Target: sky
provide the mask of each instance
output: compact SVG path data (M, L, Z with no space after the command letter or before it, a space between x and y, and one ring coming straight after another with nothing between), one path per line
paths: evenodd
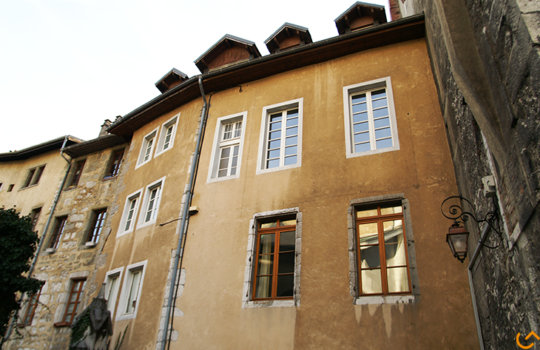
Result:
M255 42L262 56L269 54L264 41L285 22L307 27L314 42L338 35L334 20L356 1L348 0L316 1L292 0L255 1L237 0L222 1L124 0L0 0L0 153L23 149L67 134L86 140L96 138L105 119L113 120L120 115L125 115L160 94L154 83L174 67L191 77L201 73L193 62L225 34L230 34ZM388 0L369 0L368 2L386 6L389 21Z

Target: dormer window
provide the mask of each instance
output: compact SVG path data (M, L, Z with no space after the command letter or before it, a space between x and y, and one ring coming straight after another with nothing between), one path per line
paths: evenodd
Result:
M261 55L254 42L249 41L244 39L227 34L223 37L202 55L194 62L202 73L206 73L210 71L223 68L256 58L261 57Z
M335 19L336 26L340 35L348 33L368 27L380 24L387 22L385 10L385 6L381 5L371 4L358 1L351 6L343 13Z
M180 71L175 68L172 69L159 80L159 81L154 84L159 89L162 94L174 87L180 84L189 78L186 74Z
M271 54L299 46L307 44L312 43L312 39L310 34L308 28L303 27L289 23L285 23L267 39L265 40L265 44Z

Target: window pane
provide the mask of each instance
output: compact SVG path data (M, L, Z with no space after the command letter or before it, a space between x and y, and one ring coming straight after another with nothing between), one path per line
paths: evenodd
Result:
M366 96L365 94L362 94L358 95L352 96L352 102L353 104L363 102L367 101L366 100Z
M375 245L371 246L367 246L361 247L360 257L361 261L361 268L371 268L380 267L380 262L379 245Z
M227 176L227 171L226 169L224 170L219 170L218 173L218 177L223 177Z
M272 150L268 152L268 159L277 158L279 158L280 154L280 149L275 149L277 150Z
M386 262L388 267L398 266L402 266L407 265L407 261L405 251L405 247L402 233L398 235L387 239L385 237Z
M284 220L280 221L280 226L284 226L295 225L296 223L296 219L293 219L289 220Z
M373 244L378 244L378 230L377 223L369 223L365 224L359 224L359 229L360 245Z
M284 164L285 166L290 165L296 164L297 162L297 156L291 156L289 157L285 157L285 164Z
M226 169L228 166L228 158L223 158L225 159L221 159L219 165L219 169Z
M381 215L387 215L397 213L402 213L403 210L401 205L397 206L381 206Z
M67 311L67 315L68 314L74 313L73 312L75 305L76 304L69 304L66 313Z
M368 113L367 112L361 113L353 114L353 122L356 123L369 120L368 119Z
M354 133L364 132L369 130L369 126L368 122L364 122L360 123L354 124L353 129L354 129Z
M255 297L258 298L267 298L271 297L272 281L272 277L268 276L264 276L266 277L257 277L256 280L256 288Z
M379 269L375 269L371 270L361 270L361 274L362 294L378 294L382 293L381 270Z
M354 142L357 143L368 142L370 139L369 132L365 132L363 133L355 134L354 137Z
M287 118L292 118L298 116L298 109L293 109L295 110L289 110L287 113Z
M230 148L228 147L226 148L222 148L221 153L221 158L229 157L230 153Z
M281 130L278 131L270 132L270 136L269 138L270 140L279 139L281 138Z
M282 276L278 276L277 287L277 291L276 296L279 297L289 297L293 296L294 284L294 275L286 275Z
M364 144L359 144L355 145L355 152L363 152L370 151L371 149L370 143L362 143Z
M288 128L286 131L286 136L291 136L298 135L298 127L291 127L293 128Z
M373 113L375 119L390 115L388 113L388 109L386 108L382 108L380 109L374 110Z
M374 99L382 97L386 97L386 92L383 88L382 90L373 91L372 94L372 98Z
M375 130L375 135L376 139L378 139L386 137L391 137L391 130L388 126L388 128L386 128Z
M297 146L292 146L290 147L286 147L285 150L285 155L287 156L292 155L296 155L297 153Z
M388 116L387 118L378 119L374 121L374 125L376 129L391 125L390 124Z
M267 162L267 168L270 168L279 167L279 159L273 159L275 160L271 160Z
M399 267L395 268L387 268L388 289L389 293L405 292L409 292L409 287L407 269L406 267Z
M294 273L295 257L295 252L291 252L289 253L280 253L279 255L278 272L279 274L286 273Z
M278 114L274 114L270 116L270 122L274 122L279 121L282 119L282 113L276 113Z
M269 228L276 227L277 223L277 221L271 221L273 222L261 223L261 228Z
M390 138L387 139L379 140L376 141L376 149L381 149L388 148L393 146L392 139Z
M269 254L274 253L274 242L275 236L272 232L272 234L264 234L260 235L259 249L258 253L261 254Z
M295 145L298 143L298 138L297 136L293 136L291 137L287 137L285 143L286 146ZM273 142L275 142L274 140Z
M295 231L291 231L289 232L282 232L280 235L279 250L280 252L285 251L294 251L295 249ZM279 224L281 225L279 226L285 226L283 225Z
M298 124L298 118L291 118L293 119L288 119L286 125L288 127L297 126Z
M276 140L274 141L270 141L268 144L268 149L272 149L279 148L280 146L280 140Z
M235 168L237 165L238 157L236 156L234 156L232 160L232 165L231 163L232 168Z
M276 130L282 129L281 128L281 124L282 124L280 120L279 122L271 123L270 125L270 129L271 131Z
M353 115L355 113L367 111L367 104L365 103L359 103L361 104L353 105L352 107L353 111Z
M272 275L273 273L273 261L274 257L273 253L268 255L259 255L258 266L257 275Z
M383 107L387 106L387 99L385 98L381 98L383 99L375 100L373 101L372 105L374 109L376 108Z

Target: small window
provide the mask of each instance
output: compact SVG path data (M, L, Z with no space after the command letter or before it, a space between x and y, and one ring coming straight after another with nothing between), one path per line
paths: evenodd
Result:
M179 116L179 114L166 122L162 125L159 140L157 146L156 156L172 148L173 147Z
M126 275L118 309L116 321L121 320L135 318L139 307L145 272L147 261L141 262L128 266L126 270Z
M138 190L132 194L127 197L120 225L117 236L123 235L133 231L134 228L140 201L140 197L142 190Z
M33 231L34 231L40 216L41 210L41 208L35 208L37 209L33 209L30 215L31 216L32 230Z
M103 209L97 210L93 212L93 216L92 225L90 226L90 230L87 239L87 243L97 244L101 235L102 230L104 225L107 214L107 208Z
M28 300L28 304L24 315L22 319L22 323L20 323L24 326L28 326L32 324L32 323L39 300L43 286L43 284L38 291L37 293L31 295L29 299Z
M351 157L385 152L390 151L399 150L399 144L391 83L390 78L388 77L364 83L348 86L344 88L345 121L347 152L347 157Z
M13 188L14 188L14 184L10 184L8 188L7 192L12 192Z
M67 219L67 216L62 217L56 218L55 225L53 229L53 230L49 244L49 248L52 249L57 249L63 233L64 231Z
M257 174L272 171L297 167L301 166L302 144L302 133L303 99L298 99L271 106L264 107L261 129L259 152Z
M43 173L45 166L41 166L36 168L30 169L28 173L23 187L21 188L24 188L38 184L41 177ZM12 192L9 189L8 192ZM12 188L10 184L11 190Z
M113 316L115 309L116 301L118 293L123 270L123 268L119 268L108 272L106 276L106 292L107 308L111 313L111 319L114 319Z
M122 159L124 154L124 150L122 149L123 150L118 150L114 152L113 152L110 163L105 178L109 178L117 176L119 172Z
M138 225L138 227L143 227L151 224L155 222L157 218L158 213L162 194L162 190L165 178L163 178L147 186L145 194L143 201L141 213Z
M158 127L150 133L145 136L143 140L136 168L137 168L150 161L151 160L155 145L157 133L158 133Z
M62 322L67 325L71 325L77 313L79 305L81 302L81 295L84 290L86 282L86 279L79 279L77 280L73 280L66 308Z
M234 178L238 178L241 164L244 133L247 111L241 114L222 117L217 120L216 132L214 137L213 150L211 157L211 165L208 178L208 182Z
M3 187L3 183L0 183L0 191L1 191Z
M68 188L72 188L77 187L83 170L85 163L86 160L82 160L75 163L74 169Z

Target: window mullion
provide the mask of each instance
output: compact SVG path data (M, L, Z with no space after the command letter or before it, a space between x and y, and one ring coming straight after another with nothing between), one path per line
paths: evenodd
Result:
M279 257L279 244L280 234L279 230L275 230L274 251L274 261L272 283L272 299L276 299L277 295L277 280ZM278 228L279 226L279 219L277 222Z
M285 144L286 136L285 138L286 130L286 125L287 111L283 111L282 114L281 138L280 141L280 157L279 164L280 162L280 167L284 166L285 152Z
M370 146L371 151L376 149L375 134L374 118L373 111L373 105L371 92L366 92L366 99L368 116L369 124Z
M386 257L386 253L384 237L384 231L383 220L379 218L378 222L379 244L379 250L381 270L381 280L383 296L388 294L387 274Z

